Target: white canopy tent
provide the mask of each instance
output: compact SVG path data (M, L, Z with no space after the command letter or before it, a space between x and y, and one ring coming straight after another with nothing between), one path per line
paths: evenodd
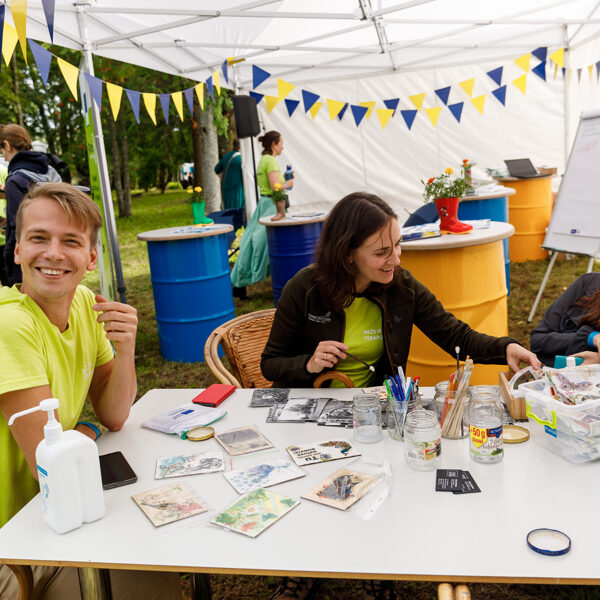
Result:
M209 77L229 56L246 59L230 70L230 83L242 94L252 89L252 64L272 74L256 91L277 97L277 77L297 86L286 98L302 100L302 89L317 94L324 105L314 118L300 105L290 118L283 100L268 114L263 100L259 105L265 130L275 128L284 134L286 149L281 162L293 164L297 177L291 203L305 205L331 203L347 192L363 189L380 194L399 210L413 210L420 202L421 180L439 173L445 166L458 166L464 157L476 161L475 176L482 176L484 167L499 164L505 158L531 157L536 162L563 168L580 110L597 106L599 93L596 72L586 69L600 59L600 2L596 0L505 0L501 2L476 2L472 0L329 0L259 0L243 3L237 0L170 0L164 3L153 0L56 0L54 43L201 81ZM327 98L352 104L373 100L380 109L385 99L399 98L398 109L383 130L375 111L357 127L349 109L342 120L329 118ZM547 81L515 64L514 60L542 46L550 53L565 47L565 67L573 69L571 81L547 68ZM41 2L28 1L27 35L39 41L50 41ZM497 85L486 73L501 66L507 90L505 106L491 94ZM416 108L409 96L426 94L410 131L399 111ZM464 102L460 124L447 108L447 104ZM447 103L443 103L434 90L451 86ZM526 72L525 94L511 82ZM425 111L439 106L441 110L435 126ZM485 102L482 115L470 100L484 95ZM475 78L471 96L457 84Z

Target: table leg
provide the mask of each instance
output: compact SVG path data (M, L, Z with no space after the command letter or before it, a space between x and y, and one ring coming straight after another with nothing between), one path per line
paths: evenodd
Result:
M78 567L78 574L82 600L112 600L112 592L110 578L110 573L108 569L95 568L89 567Z
M209 575L204 573L193 573L191 577L192 595L193 600L211 600L212 595Z

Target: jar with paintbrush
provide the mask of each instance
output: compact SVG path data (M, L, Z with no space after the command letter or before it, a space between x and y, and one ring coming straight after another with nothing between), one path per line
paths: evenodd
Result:
M448 412L458 398L456 391L449 389L449 381L442 381L435 385L434 405L438 418L441 424L444 411L445 404ZM471 396L471 387L468 385L464 392L464 397L462 418L460 421L460 427L450 429L446 428L445 432L442 433L442 437L453 439L465 438L469 436L468 413L468 408Z
M469 382L471 374L473 370L473 362L468 356L462 368L458 362L458 356L459 350L457 346L457 371L451 375L449 380L446 386L444 398L440 413L440 422L442 433L442 437L453 439L459 439L468 435L468 421L465 423L466 408L469 398Z

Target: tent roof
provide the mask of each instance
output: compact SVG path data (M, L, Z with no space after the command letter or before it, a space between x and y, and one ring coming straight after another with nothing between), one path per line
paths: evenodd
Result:
M500 2L477 2L473 0L256 0L244 3L240 0L169 0L163 3L152 0L56 0L54 44L82 50L87 44L95 54L198 80L204 80L229 57L245 58L237 70L238 86L251 88L251 64L257 65L273 75L299 83L360 78L394 72L417 71L515 58L540 46L575 48L600 36L600 0L504 0ZM28 7L27 35L39 41L50 41L41 1L30 0Z

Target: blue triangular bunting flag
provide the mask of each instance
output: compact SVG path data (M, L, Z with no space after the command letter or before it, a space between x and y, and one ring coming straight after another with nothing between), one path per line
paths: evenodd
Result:
M42 0L42 4L48 28L51 40L53 44L54 21L55 5L55 0Z
M506 93L506 85L504 85L494 90L492 90L492 93L502 105L505 105Z
M436 95L440 98L445 105L447 105L450 92L451 88L449 85L448 87L446 87L435 90Z
M595 63L597 74L597 78L600 77L600 61L598 61Z
M298 106L300 102L297 100L286 99L284 101L288 112L288 116L289 114L290 118Z
M561 67L561 69L563 77L564 77L566 72L566 68L565 67Z
M532 69L532 72L539 76L542 80L546 81L546 61L542 62Z
M214 102L214 97L213 82L212 75L207 79L205 81L209 95L212 101Z
M159 94L159 98L162 109L163 114L166 122L168 125L169 119L170 93L162 93L164 94Z
M313 105L318 101L319 95L307 91L302 89L302 96L304 107L305 112L308 112Z
M546 61L547 57L547 47L540 47L534 50L533 50L531 54L539 60L543 62Z
M133 90L125 89L129 101L137 123L140 124L140 93Z
M408 129L410 130L412 126L418 111L416 110L401 110L400 112L406 124Z
M191 115L193 116L194 100L194 86L183 91L183 94L185 98Z
M254 98L256 102L257 106L265 95L256 92L250 91L249 93L250 97Z
M88 84L92 96L97 105L99 110L101 110L102 102L102 80L85 72L84 74Z
M452 114L459 123L461 118L464 102L459 102L451 105L447 105Z
M383 100L385 107L394 111L393 116L395 116L395 113L399 103L399 98L395 98L393 99Z
M254 65L252 67L252 78L253 82L252 87L255 88L259 86L263 82L271 76L271 74L264 70Z
M340 121L342 120L345 113L349 105L349 103L345 103L344 107L341 110L338 114L337 116Z
M227 60L226 60L222 63L221 68L226 83L229 83L228 78L228 65Z
M50 66L52 58L52 54L36 42L28 38L29 44L40 75L45 85L47 85ZM5 7L3 4L2 9L2 13L4 13ZM4 29L2 21L2 31ZM0 42L2 41L0 37Z
M368 107L357 105L350 105L351 111L353 115L355 122L356 126L358 127L360 123L368 111Z
M502 81L503 67L501 66L497 68L487 72L487 74L499 87L502 83Z

